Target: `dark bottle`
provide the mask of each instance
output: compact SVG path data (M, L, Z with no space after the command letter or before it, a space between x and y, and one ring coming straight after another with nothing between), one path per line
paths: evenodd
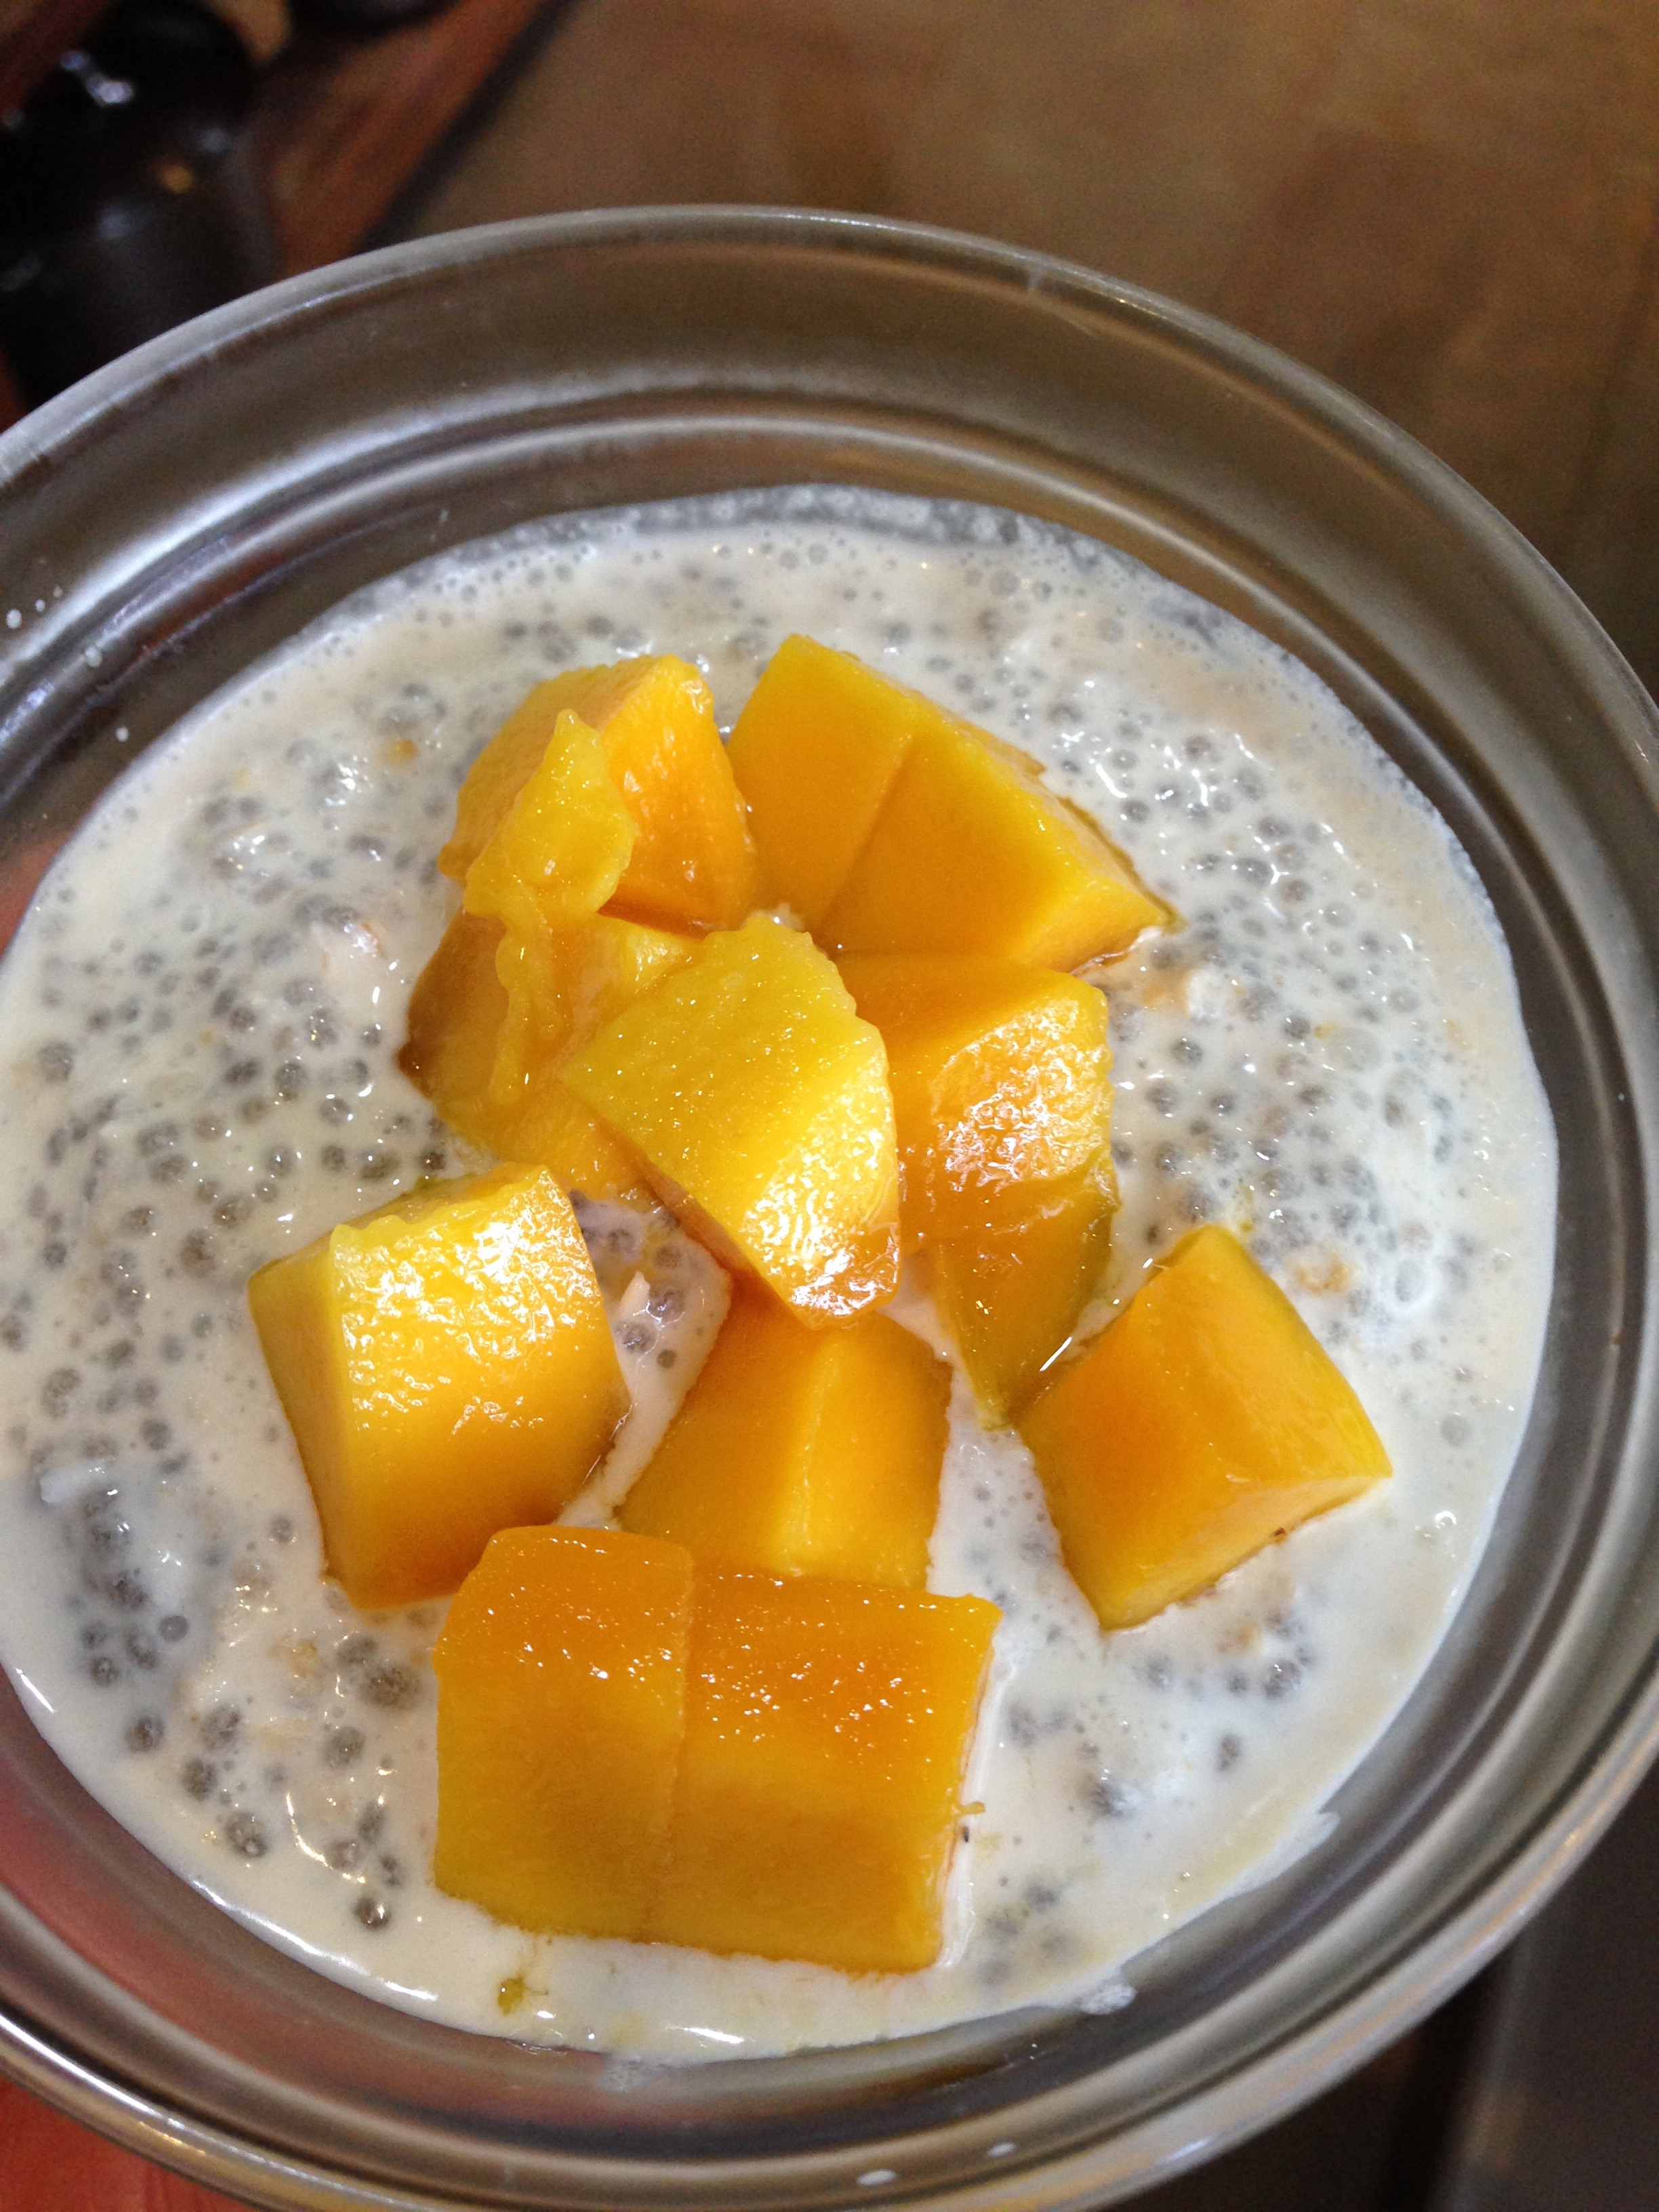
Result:
M264 196L250 156L245 128L257 84L257 69L234 31L191 0L120 0L82 48L68 55L21 107L0 121L0 339L27 399L34 404L143 341L272 279L280 269Z

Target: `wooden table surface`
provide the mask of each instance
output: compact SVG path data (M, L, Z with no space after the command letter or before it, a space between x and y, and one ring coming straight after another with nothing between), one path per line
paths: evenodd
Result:
M403 228L420 232L554 209L692 200L789 203L915 217L1055 252L1206 309L1284 348L1375 404L1465 475L1559 566L1659 687L1659 596L1651 580L1659 530L1659 0L577 0L485 130L403 215Z

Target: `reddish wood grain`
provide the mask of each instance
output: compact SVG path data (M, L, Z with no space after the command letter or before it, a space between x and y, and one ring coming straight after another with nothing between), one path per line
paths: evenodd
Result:
M0 2212L241 2212L237 2201L203 2188L112 2144L13 2084L0 2081Z
M544 3L544 0L453 0L444 12L425 21L366 41L314 33L301 37L275 66L262 90L255 136L256 153L270 190L286 273L297 273L354 252Z
M39 884L59 848L59 841L54 839L25 844L0 864L0 950L9 943Z

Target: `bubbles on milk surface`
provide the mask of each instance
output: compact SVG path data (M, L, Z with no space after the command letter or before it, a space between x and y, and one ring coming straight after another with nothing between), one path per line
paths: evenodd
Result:
M917 2029L1018 2002L1120 2000L1122 1962L1262 1864L1316 1836L1314 1815L1420 1674L1469 1569L1525 1420L1550 1274L1554 1146L1502 944L1477 883L1441 822L1311 676L1262 638L1097 543L991 510L813 488L556 519L392 577L343 606L210 703L122 781L54 872L0 974L14 1104L0 1179L3 1656L60 1754L136 1835L273 1939L392 2002L477 2029L675 2057L763 2051ZM396 1068L409 991L447 919L436 860L470 760L532 684L568 666L672 650L704 669L727 728L772 650L796 629L853 652L1032 753L1176 908L1182 926L1097 973L1110 1002L1121 1211L1102 1314L1131 1294L1150 1262L1201 1221L1239 1229L1354 1382L1396 1464L1395 1479L1137 1630L1105 1637L1065 1571L1029 1457L1016 1437L983 1435L958 1384L929 1585L991 1597L1004 1612L939 1966L905 1978L520 1934L431 1887L435 1692L428 1656L443 1607L362 1618L322 1578L314 1511L245 1306L252 1269L424 1180L479 1166ZM580 1208L636 1411L569 1518L604 1525L693 1377L724 1314L725 1278L667 1216Z

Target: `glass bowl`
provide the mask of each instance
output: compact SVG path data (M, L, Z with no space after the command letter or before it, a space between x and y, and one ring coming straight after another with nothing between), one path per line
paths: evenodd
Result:
M9 613L0 665L0 882L26 880L136 751L226 678L361 584L449 544L559 510L778 482L845 481L995 503L1097 535L1240 615L1316 669L1441 810L1475 863L1506 929L1562 1145L1557 1278L1543 1379L1519 1464L1477 1579L1425 1680L1337 1797L1332 1838L1277 1881L1209 1911L1135 1963L1136 2002L1104 2017L1025 2012L885 2045L666 2071L463 2034L377 2006L267 1947L150 1859L58 1766L8 1688L0 1701L0 2063L35 2091L138 2150L264 2206L579 2207L1076 2206L1109 2203L1270 2121L1405 2029L1501 1945L1607 1825L1659 1737L1659 1487L1654 1478L1653 1161L1659 1126L1659 842L1654 708L1583 607L1498 514L1408 439L1313 374L1196 313L1044 257L901 224L798 213L691 209L561 216L418 242L295 280L187 326L75 387L0 440Z

